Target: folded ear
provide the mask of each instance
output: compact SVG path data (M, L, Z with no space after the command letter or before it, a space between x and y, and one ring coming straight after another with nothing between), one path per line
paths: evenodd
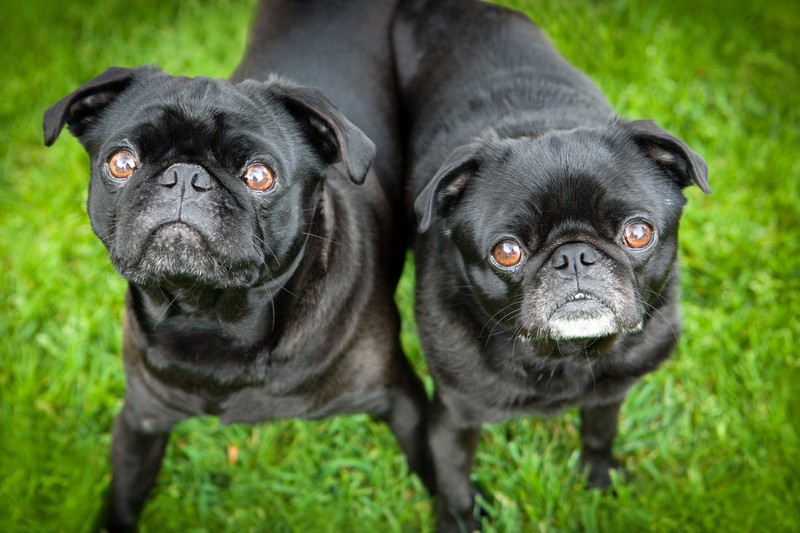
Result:
M273 81L267 86L270 92L283 102L290 114L301 123L327 162L331 164L341 161L349 177L354 183L362 184L375 156L375 145L364 133L347 119L318 89L293 85L282 81Z
M46 110L43 121L44 137L45 146L51 146L58 137L64 125L68 124L72 134L80 140L90 125L95 121L98 114L124 90L132 82L135 70L113 66L97 77L91 80L55 103Z
M417 196L414 205L419 223L418 228L420 233L425 232L431 225L434 217L444 215L462 195L468 184L471 176L480 167L480 144L476 143L460 146L453 150L434 176Z
M708 166L704 160L680 139L668 133L651 120L639 120L622 123L635 142L642 148L649 157L663 168L683 187L695 184L706 194L711 193L708 177Z

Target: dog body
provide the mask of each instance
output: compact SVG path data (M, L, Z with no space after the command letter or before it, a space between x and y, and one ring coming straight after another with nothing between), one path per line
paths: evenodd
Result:
M415 239L417 325L423 350L437 386L429 434L437 476L439 531L476 530L469 475L481 425L535 412L551 413L572 405L580 406L584 463L589 467L589 483L607 487L619 409L629 387L670 355L679 335L677 241L678 222L685 200L681 189L694 183L709 193L706 164L682 142L649 121L624 122L616 117L602 94L586 76L569 65L553 48L539 29L523 15L482 2L403 0L392 32L401 98L410 120L408 212L419 219L420 234Z
M233 81L169 76L156 69L111 69L53 105L44 116L45 144L53 144L65 123L91 155L91 176L88 209L93 228L107 248L114 267L128 280L123 349L127 383L125 403L112 432L112 483L103 526L111 530L132 530L156 477L171 427L190 416L212 414L226 423L369 412L384 418L393 430L411 465L430 484L424 433L425 393L399 347L399 319L393 299L406 237L399 221L402 189L388 35L393 3L319 1L296 6L291 2L263 2L252 30L249 46ZM353 115L379 146L376 173L369 170L376 147L340 110ZM349 27L355 10L372 32L330 31ZM323 89L333 102L321 92L272 77L273 72Z

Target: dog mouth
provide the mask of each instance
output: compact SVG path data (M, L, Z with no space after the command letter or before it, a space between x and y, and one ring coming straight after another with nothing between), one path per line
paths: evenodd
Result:
M565 302L561 303L563 304L575 301L584 300L597 300L599 299L590 293L586 292L580 292L580 291L568 296Z
M122 260L114 263L121 275L130 282L141 285L158 285L167 284L178 287L194 287L200 285L221 288L249 286L253 281L252 269L249 265L239 266L227 265L217 257L201 233L191 225L177 221L158 226L149 236L144 244L143 251L136 261L127 262Z
M616 319L616 314L611 306L600 298L588 292L577 292L568 296L566 300L556 307L547 320L548 337L558 340L591 339L605 337L619 333L620 329Z
M566 341L585 342L613 336L621 333L624 329L621 325L613 306L603 298L592 292L579 290L559 300L542 318L544 318L534 330L524 328L518 337L522 342L541 341Z

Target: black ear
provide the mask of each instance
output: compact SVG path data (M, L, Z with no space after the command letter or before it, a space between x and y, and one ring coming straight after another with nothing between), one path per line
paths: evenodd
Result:
M640 120L623 123L623 127L627 130L634 140L646 153L650 158L670 173L683 188L695 183L706 195L711 193L708 177L708 166L704 160L680 139L668 133L651 120Z
M426 231L430 226L434 217L446 213L463 193L469 181L470 175L480 167L479 151L480 145L474 142L473 144L463 145L453 150L434 176L417 196L414 205L419 223L418 228L421 233Z
M269 86L270 92L281 100L289 111L305 128L329 164L341 161L353 183L362 184L375 156L375 145L364 133L347 119L318 89L299 86L280 81L272 81Z
M133 79L134 71L126 68L112 67L97 77L86 83L48 108L45 113L43 121L44 135L44 142L46 146L51 146L58 137L64 125L68 124L72 134L80 139L87 129L94 121L97 115L127 87Z

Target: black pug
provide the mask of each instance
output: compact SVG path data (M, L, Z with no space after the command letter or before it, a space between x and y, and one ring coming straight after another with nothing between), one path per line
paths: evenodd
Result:
M535 412L550 413L574 404L580 407L583 460L588 467L591 485L609 486L609 470L617 465L611 454L619 410L628 389L670 355L678 338L678 224L686 200L681 190L693 183L709 194L706 163L685 144L650 121L625 121L616 117L604 96L586 76L566 63L538 28L520 13L475 1L403 0L392 32L402 98L409 120L409 184L407 201L418 217L420 234L414 244L416 267L416 318L422 346L437 387L429 429L438 487L438 531L479 528L469 477L481 425Z
M407 237L399 223L402 187L389 31L395 6L390 2L320 0L312 2L262 2L245 55L231 82L217 79L172 77L154 68L112 68L54 104L44 115L44 144L52 145L65 123L89 153L91 169L88 210L94 231L107 248L113 265L129 282L124 323L124 364L127 375L126 400L112 431L112 481L103 527L113 531L133 529L159 469L171 427L190 416L217 415L224 424L294 417L313 418L367 411L383 418L395 433L412 469L431 485L425 430L426 395L399 346L399 318L393 299ZM326 94L279 79L270 73L290 75L299 82L323 88ZM376 149L367 134L378 144L377 174L369 170ZM355 119L359 127L347 120L340 109Z

